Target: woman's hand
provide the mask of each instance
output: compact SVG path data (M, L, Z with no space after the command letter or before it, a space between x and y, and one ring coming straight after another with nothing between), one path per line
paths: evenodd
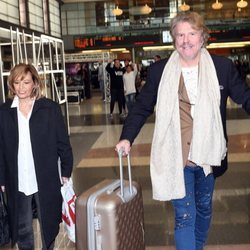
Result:
M1 191L4 192L5 192L5 186L1 186Z
M123 140L122 140L116 145L115 150L115 151L119 153L120 151L121 149L122 151L122 155L124 156L128 155L129 151L130 153L131 146L129 141L125 139Z
M62 177L62 180L63 184L64 184L68 182L70 178L66 177Z

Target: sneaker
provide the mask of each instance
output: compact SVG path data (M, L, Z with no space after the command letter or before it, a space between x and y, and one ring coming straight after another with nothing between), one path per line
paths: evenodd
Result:
M126 114L122 113L120 114L119 115L120 118L125 118L126 116Z

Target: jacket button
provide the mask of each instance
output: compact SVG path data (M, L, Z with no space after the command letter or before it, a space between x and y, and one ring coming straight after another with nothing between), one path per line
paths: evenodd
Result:
M187 145L190 145L190 142L187 142Z

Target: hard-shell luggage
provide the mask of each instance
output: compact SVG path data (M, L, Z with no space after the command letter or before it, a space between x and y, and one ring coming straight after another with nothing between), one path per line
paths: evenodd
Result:
M129 154L128 157L128 171L129 181L123 180L122 154L119 152L120 172L120 180L105 180L92 187L77 198L76 205L76 246L77 250L145 250L144 235L144 219L142 193L140 185L136 182L132 182L130 161Z

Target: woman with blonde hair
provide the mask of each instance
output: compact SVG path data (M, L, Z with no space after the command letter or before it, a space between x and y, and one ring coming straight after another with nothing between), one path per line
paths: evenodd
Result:
M7 205L10 224L12 247L17 243L20 250L30 250L35 249L34 242L34 234L32 224L32 200L34 199L37 206L43 249L53 249L61 220L62 206L62 199L60 191L61 183L58 168L58 157L61 161L61 171L63 182L66 182L71 175L73 163L73 158L71 146L60 107L56 102L46 98L42 95L43 88L43 84L35 67L30 64L21 63L12 68L8 79L9 97L6 101L0 108L0 184L2 191L6 192L8 203Z

